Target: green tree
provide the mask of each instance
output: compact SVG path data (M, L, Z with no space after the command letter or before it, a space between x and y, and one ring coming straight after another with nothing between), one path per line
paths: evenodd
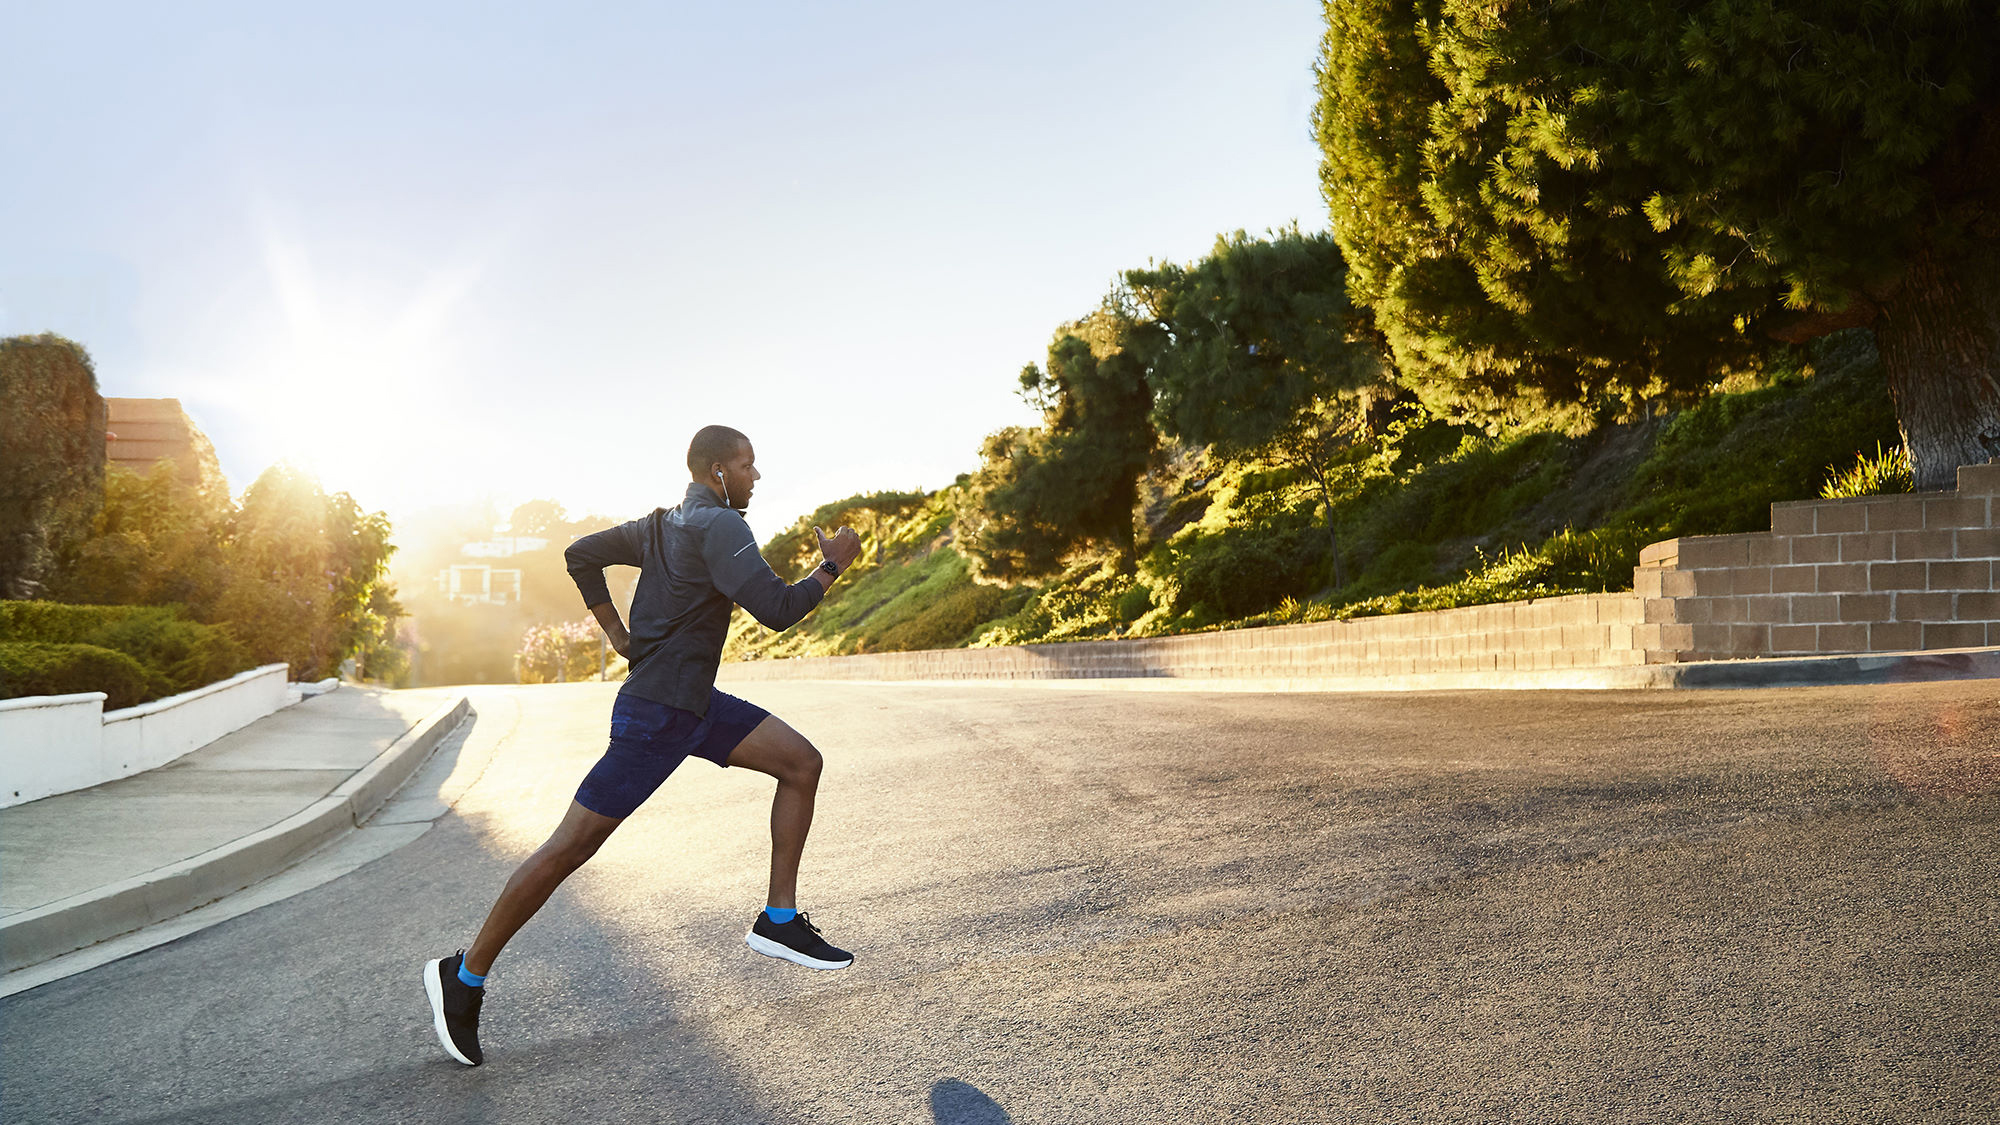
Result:
M1046 370L1031 364L1021 372L1022 395L1044 409L1043 427L1010 428L988 436L982 448L983 466L973 477L961 547L979 576L1004 583L1055 574L1066 556L1089 543L1108 547L1129 564L1134 550L1133 514L1139 476L1145 471L1157 439L1151 422L1152 392L1147 380L1148 359L1158 349L1158 327L1138 320L1115 296L1099 311L1058 331L1049 347Z
M161 462L144 475L116 465L105 474L102 507L93 521L89 536L67 546L50 587L51 595L61 601L106 605L184 605L197 620L214 622L217 603L231 581L225 554L235 511L225 491L203 491L183 483L173 462Z
M1551 400L1703 391L1729 370L1753 366L1774 340L1798 341L1857 323L1874 327L1918 488L1949 487L1955 466L2000 456L2000 14L1991 5L1929 0L1637 0L1613 5L1569 0L1328 0L1315 125L1324 155L1321 183L1358 300L1371 308L1404 376L1429 399L1488 410L1523 394Z
M385 576L371 585L367 604L357 619L356 644L352 654L356 678L397 687L410 687L411 653L398 633L398 623L406 614L393 585Z
M509 521L510 534L517 536L538 536L551 533L567 525L567 516L564 506L553 500L539 499L525 502L514 509Z
M40 597L61 553L70 542L86 535L103 499L106 446L106 410L89 357L81 346L59 336L45 335L0 339L0 597L19 599Z
M314 478L281 464L268 470L245 491L229 546L231 582L217 609L260 660L288 662L294 679L315 679L333 674L341 663L388 628L383 612L395 603L377 601L377 586L386 586L390 525L383 513L365 513L347 493L326 494Z
M1191 265L1165 264L1125 273L1133 298L1162 332L1148 378L1156 396L1155 418L1163 432L1197 445L1212 445L1226 455L1265 453L1304 470L1315 480L1328 514L1327 532L1336 585L1341 584L1340 552L1332 521L1336 467L1359 426L1350 399L1387 381L1387 373L1365 321L1347 301L1345 263L1330 234L1303 235L1294 227L1254 240L1241 231L1219 238L1209 256Z

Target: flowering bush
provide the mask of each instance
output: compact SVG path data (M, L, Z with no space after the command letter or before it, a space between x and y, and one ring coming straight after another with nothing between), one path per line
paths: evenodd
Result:
M520 683L570 682L598 678L601 660L608 660L616 656L600 646L601 636L594 619L584 618L555 624L532 626L524 632L515 658Z

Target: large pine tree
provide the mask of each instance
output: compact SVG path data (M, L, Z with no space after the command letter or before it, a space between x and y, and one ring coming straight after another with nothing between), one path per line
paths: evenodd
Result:
M1316 126L1324 155L1321 180L1357 299L1372 308L1402 370L1429 396L1479 399L1699 390L1768 347L1861 323L1875 330L1919 488L1949 488L1956 466L2000 457L2000 12L1980 0L1328 0Z

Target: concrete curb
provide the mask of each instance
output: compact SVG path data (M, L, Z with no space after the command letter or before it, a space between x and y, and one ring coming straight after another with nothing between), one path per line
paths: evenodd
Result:
M1855 685L2000 678L2000 646L1970 649L1539 670L1491 670L1337 677L1294 677L1054 676L991 678L866 679L855 676L814 676L808 668L789 676L762 675L735 681L740 685L786 682L1063 689L1109 691L1286 692L1382 692L1483 690L1633 690L1734 689L1827 685ZM728 681L731 665L724 664L721 678Z
M470 712L467 697L460 696L433 711L325 797L283 821L192 858L9 917L0 924L0 972L10 972L164 920L246 888L290 866L340 833L360 826L410 778L439 744Z

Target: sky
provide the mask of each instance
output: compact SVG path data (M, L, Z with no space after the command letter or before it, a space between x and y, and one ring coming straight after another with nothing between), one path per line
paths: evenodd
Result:
M1123 269L1202 256L1223 231L1326 227L1310 130L1319 5L1298 0L1011 3L121 5L0 1L8 54L0 84L0 336L54 331L86 346L107 397L177 397L212 440L236 489L283 459L394 518L465 501L559 500L574 515L636 516L685 492L687 439L703 424L730 424L751 436L764 477L747 516L762 540L822 503L861 491L942 487L975 467L984 434L1037 419L1015 395L1020 367L1042 360L1054 329L1093 310Z

